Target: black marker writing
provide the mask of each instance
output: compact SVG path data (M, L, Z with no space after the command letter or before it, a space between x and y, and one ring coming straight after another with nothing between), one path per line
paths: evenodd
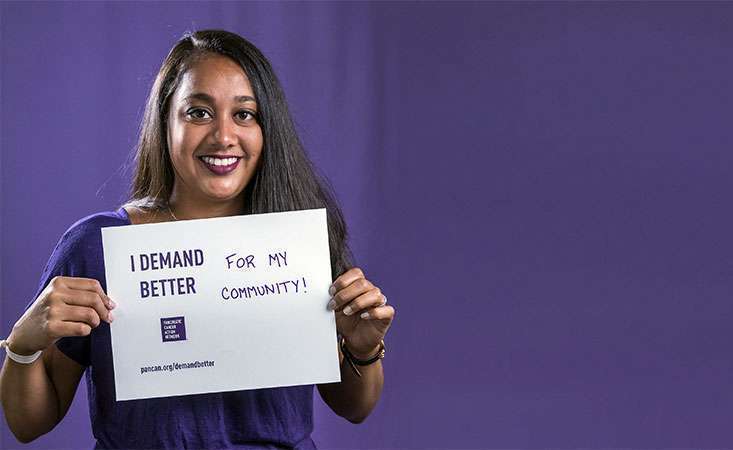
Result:
M287 266L287 252L285 251L281 253L279 252L272 254L269 255L269 265L272 266L274 261L275 262L276 262L278 267Z

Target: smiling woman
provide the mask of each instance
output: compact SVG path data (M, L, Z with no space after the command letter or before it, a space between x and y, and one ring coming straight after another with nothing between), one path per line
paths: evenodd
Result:
M384 337L396 312L379 289L352 265L344 219L331 193L316 175L294 129L284 95L269 62L254 45L234 33L218 30L204 30L185 35L167 55L152 87L145 109L136 156L137 164L129 201L115 211L102 212L79 220L62 236L42 275L36 295L4 344L9 352L0 374L0 395L7 423L19 441L28 442L53 429L67 413L82 375L86 372L91 420L97 448L315 448L311 435L313 428L313 386L296 386L116 402L112 365L110 331L115 302L107 296L100 231L102 227L319 208L326 208L332 277L331 300L323 306L335 311L336 327L341 337L341 382L317 386L320 394L333 411L352 422L359 423L371 412L382 392ZM140 287L152 297L162 288L182 295L195 290L193 280L161 279ZM299 280L229 292L259 295L298 291ZM139 259L138 270L177 263L174 256L160 254Z

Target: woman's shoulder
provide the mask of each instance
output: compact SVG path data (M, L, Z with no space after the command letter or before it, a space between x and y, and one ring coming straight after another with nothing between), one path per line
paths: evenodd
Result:
M129 225L131 221L125 209L121 207L114 211L101 211L86 216L73 223L67 230L65 234L85 234L90 232L97 231L103 227Z
M94 242L101 241L101 228L129 225L131 223L129 217L124 209L121 207L114 211L101 211L86 216L78 220L68 227L61 237L58 245L64 247L81 246L86 247Z
M65 234L76 235L80 235L97 234L101 228L119 226L160 222L166 219L166 214L159 209L155 208L141 207L134 204L128 203L113 211L102 211L91 214L78 220L67 229Z
M169 221L169 217L167 210L163 210L159 208L145 208L128 204L123 206L123 209L128 218L130 224L142 224L155 223Z
M101 211L86 216L73 223L63 234L56 248L64 253L73 253L78 254L81 249L85 252L94 251L101 246L102 238L102 228L159 222L166 215L157 209L142 208L134 205L126 204L113 211Z
M114 211L102 211L88 215L78 220L68 227L57 242L44 270L47 275L86 276L82 272L88 270L98 262L102 254L102 229L108 227L130 225L129 219L125 211L121 208Z

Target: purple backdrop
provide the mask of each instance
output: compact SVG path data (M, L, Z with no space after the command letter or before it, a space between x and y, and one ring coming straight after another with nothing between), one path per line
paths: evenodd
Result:
M318 398L315 439L322 448L673 447L733 447L732 337L733 242L731 122L733 102L733 3L276 3L52 4L3 2L2 11L2 212L2 336L6 336L36 287L41 270L61 233L79 217L118 206L128 185L129 170L125 171L148 89L171 44L187 29L221 27L240 33L260 46L278 70L309 154L335 187L349 224L358 265L384 290L399 311L388 339L385 391L379 405L365 423L355 427L332 414ZM82 383L70 413L56 429L25 448L92 448L85 387ZM19 448L2 418L3 448Z

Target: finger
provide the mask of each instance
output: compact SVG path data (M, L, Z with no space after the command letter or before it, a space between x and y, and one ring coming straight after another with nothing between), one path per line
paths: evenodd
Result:
M389 305L368 309L360 314L360 318L366 320L387 320L391 321L394 317L396 313L395 308Z
M383 296L379 288L374 288L360 295L343 307L342 313L347 315L357 314L367 308L379 306L382 304Z
M104 305L109 309L113 309L116 305L107 295L104 291L99 281L95 279L79 277L64 277L64 283L67 287L78 290L83 290L97 293L103 301Z
M329 289L329 294L333 296L340 290L351 284L355 281L360 278L365 278L364 274L360 268L355 267L350 269L341 275L334 281Z
M339 310L358 297L376 288L372 283L364 278L358 278L349 285L336 292L332 299L334 303L329 303L329 307L337 311Z
M62 321L73 322L80 322L88 324L92 328L96 328L101 323L101 319L98 313L92 308L83 306L67 305L60 313Z
M71 336L85 336L90 334L92 329L87 323L79 322L57 321L53 321L48 323L48 331L50 335L56 338Z
M110 322L111 311L108 310L104 304L100 296L95 292L83 290L63 289L57 292L57 294L65 304L70 305L83 306L93 308L101 319Z

